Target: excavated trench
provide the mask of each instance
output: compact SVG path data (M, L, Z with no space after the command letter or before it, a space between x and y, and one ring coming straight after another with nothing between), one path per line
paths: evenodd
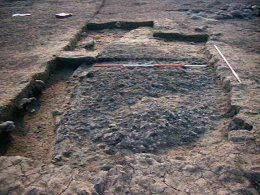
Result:
M48 83L46 83L46 87L41 94L34 94L37 100L33 102L21 111L21 116L17 117L15 122L17 128L15 132L11 136L9 143L6 143L6 150L4 155L9 156L22 156L26 157L42 162L46 163L50 163L53 156L56 134L56 128L59 118L63 112L66 108L66 104L69 103L69 97L68 93L69 89L67 82L69 76L73 73L74 69L62 69L64 70L59 70L50 76Z
M236 185L236 176L243 174L237 168L236 162L228 167L220 167L217 161L228 161L233 162L235 156L229 156L228 149L226 126L231 120L224 117L229 109L229 96L222 88L216 76L212 67L204 67L196 65L208 65L208 60L205 54L205 45L209 35L183 35L179 33L169 33L155 32L150 28L152 23L147 21L142 29L131 23L131 28L126 28L128 23L114 22L100 25L89 24L89 30L81 33L81 38L67 56L59 57L59 67L64 67L51 77L46 88L41 94L38 104L32 105L23 118L17 122L18 126L17 132L11 135L11 141L5 155L12 156L21 155L48 164L52 164L59 167L68 166L79 172L77 176L79 180L86 180L94 185L93 189L97 194L158 193L175 194L183 191L185 185L193 185L194 181L203 182L194 184L195 192L204 193L206 185L213 185L212 192L221 187L221 183L211 183L223 175L232 181L232 185ZM182 66L188 64L196 66L191 68ZM68 68L68 64L72 64L72 68ZM91 56L91 61L86 60ZM217 154L219 159L214 158Z
M204 94L215 88L216 83L212 69L205 68L201 70L189 70L170 68L163 69L145 68L121 68L111 69L102 63L99 69L87 74L94 74L90 83L84 83L84 76L77 75L83 65L71 76L77 65L67 66L67 62L59 61L59 67L64 67L51 76L46 88L41 95L40 99L26 109L27 113L16 121L18 129L12 136L5 155L12 156L20 155L44 162L50 162L54 154L56 134L56 128L60 126L59 119L73 121L78 124L82 124L82 129L87 129L84 135L94 143L100 143L113 150L128 150L132 152L154 152L173 147L192 144L206 131L205 124L210 130L214 125L214 120L219 120L220 115L213 106L208 105L208 100L203 101ZM156 44L161 44L163 40L152 40L153 37L174 42L187 42L180 48L185 50L192 42L193 48L187 50L188 56L182 60L161 61L157 59L153 61L141 60L135 61L140 57L138 52L133 52L133 59L127 60L121 56L126 65L134 65L149 66L155 62L159 64L180 62L182 63L204 61L206 59L190 57L191 51L195 54L202 49L208 38L206 35L186 35L157 32L153 33L145 26L154 26L150 21L141 23L114 22L96 25L91 23L87 25L88 30L81 33L81 38L72 50L74 52L83 52L86 56L95 53L103 61L110 49L112 50L119 45L128 46L127 40L131 39L130 44L136 44L136 48L130 47L137 50L150 47L144 42L139 43L139 39L147 39L147 33L149 41L154 41L154 51L157 51ZM72 101L81 104L83 110L74 117L75 113L70 113L67 107ZM88 98L94 101L94 105L86 105L80 101L89 102ZM68 84L77 77L80 77L79 83ZM77 99L70 100L71 96L83 96ZM171 49L181 46L176 43L176 46L167 45ZM75 86L80 92L70 92ZM98 125L102 125L96 129L90 125ZM89 93L94 93L89 97L84 97ZM145 28L134 29L143 25ZM119 59L116 55L112 60ZM206 88L204 93L202 87ZM114 130L110 128L115 125ZM107 67L102 70L102 66ZM219 88L216 93L220 93ZM63 132L58 131L58 135ZM126 54L132 50L125 52Z
M5 155L10 156L20 155L49 164L53 157L65 153L73 162L79 160L77 155L83 148L77 148L78 145L86 147L90 150L89 145L97 150L101 148L105 154L112 155L118 153L157 153L181 146L193 146L205 132L214 130L221 117L227 110L226 95L218 85L212 68L207 67L203 68L187 69L180 67L171 66L171 64L206 63L206 59L202 56L194 57L203 50L203 46L208 39L208 35L183 35L179 33L159 32L151 33L150 28L136 28L140 26L153 26L153 22L136 23L112 22L101 24L88 24L87 31L82 32L80 39L71 52L80 52L87 56L91 54L98 56L97 61L105 61L105 63L96 64L91 68L85 63L79 67L71 61L59 61L59 69L50 78L46 88L40 96L39 100L28 106L25 115L16 121L18 129L11 137ZM166 46L169 51L176 49L174 56L181 50L185 55L170 60L168 50L165 59L161 60L151 55L157 51L157 46L168 42ZM148 51L143 53L145 57L141 56L139 50L144 51L145 46ZM121 48L123 52L119 54L113 50ZM147 66L155 64L160 65L156 68ZM131 67L119 67L120 64L125 64ZM106 64L106 60L113 61L113 64ZM160 50L158 55L162 55L164 51ZM128 45L134 44L128 51ZM146 60L150 55L153 60ZM219 105L226 105L220 110ZM148 38L149 44L143 40ZM108 52L116 56L108 56ZM153 48L150 54L149 46ZM83 144L87 140L88 144Z

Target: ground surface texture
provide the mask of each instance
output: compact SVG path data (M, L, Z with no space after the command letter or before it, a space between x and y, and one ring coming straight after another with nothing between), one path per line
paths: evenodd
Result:
M231 0L219 1L139 0L127 1L123 0L77 1L6 1L0 2L1 31L0 65L0 194L189 194L259 194L260 185L259 86L259 2L255 1L240 0L235 3ZM239 84L213 46L218 46L233 66L243 82ZM64 19L54 18L57 12L71 12L74 16ZM12 13L32 13L27 17L11 17ZM188 64L198 66L184 68Z

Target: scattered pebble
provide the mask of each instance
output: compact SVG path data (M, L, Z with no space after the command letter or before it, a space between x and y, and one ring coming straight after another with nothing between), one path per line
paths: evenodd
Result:
M25 107L26 105L30 104L35 101L36 101L36 98L34 97L30 98L24 98L20 101L19 108L21 109Z
M104 164L101 168L101 170L105 171L109 171L113 166L108 164Z
M7 121L0 124L0 133L5 132L11 132L15 130L15 125L13 121Z
M52 115L53 117L58 116L62 114L59 110L55 109L57 110L52 111Z
M87 73L86 77L89 78L93 78L95 76L95 72L91 71Z
M45 87L45 83L41 80L35 80L34 87L36 90L41 91L43 91L41 90Z
M54 157L54 161L57 162L61 161L62 159L62 155L57 155Z
M200 27L196 27L194 30L197 32L203 32L207 31L208 26L202 26Z

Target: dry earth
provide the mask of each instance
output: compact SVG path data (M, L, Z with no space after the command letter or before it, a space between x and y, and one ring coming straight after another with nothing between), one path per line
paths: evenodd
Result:
M0 194L199 194L259 194L260 189L259 78L259 2L250 0L230 1L204 0L167 0L157 1L153 0L53 1L12 1L0 1L1 30L0 67L1 74L0 83ZM239 84L213 46L218 45L243 81ZM65 11L73 13L72 17L60 20L55 18L54 14ZM32 16L12 18L12 13L32 13ZM192 64L198 67L183 68L182 64Z

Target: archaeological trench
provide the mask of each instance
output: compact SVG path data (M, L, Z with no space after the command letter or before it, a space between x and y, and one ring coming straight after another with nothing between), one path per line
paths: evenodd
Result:
M256 65L259 61L259 7L247 1L241 1L238 13L232 15L233 4L224 4L218 1L209 1L204 11L198 11L200 6L178 1L173 5L173 1L134 1L135 8L128 7L125 1L108 0L102 3L93 17L77 33L72 36L66 46L57 53L52 53L52 58L44 64L45 70L34 75L28 84L14 99L10 104L0 109L0 153L0 194L80 194L199 194L239 194L250 195L258 194L260 189L259 122L259 76L259 69ZM213 45L218 46L239 75L241 84L234 76ZM145 10L158 10L149 13Z

